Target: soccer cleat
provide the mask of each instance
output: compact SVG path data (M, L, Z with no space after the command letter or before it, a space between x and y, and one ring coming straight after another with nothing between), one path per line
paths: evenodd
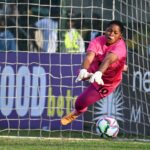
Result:
M67 125L80 116L81 113L79 113L75 111L74 111L69 114L65 116L61 119L61 124L63 125Z

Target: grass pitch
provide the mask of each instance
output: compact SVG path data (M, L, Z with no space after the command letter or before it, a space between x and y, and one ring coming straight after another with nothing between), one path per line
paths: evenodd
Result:
M0 137L0 150L150 150L150 142L146 142L130 141L119 140L105 139L90 140L84 139L76 139L60 138L56 139L48 138L25 138L19 137L15 138L7 137Z

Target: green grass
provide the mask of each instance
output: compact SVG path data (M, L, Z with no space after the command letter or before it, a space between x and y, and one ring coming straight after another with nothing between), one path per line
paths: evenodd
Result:
M127 142L127 136L121 135L118 138L122 140L108 138L106 139L100 138L99 136L91 134L87 132L84 133L75 131L60 131L55 131L51 132L39 130L29 130L31 131L25 130L2 130L1 128L0 137L0 150L150 150L150 142L145 142L135 141L131 139L137 139L134 137L129 136L128 139L129 139Z
M19 138L14 138L0 137L0 150L150 150L150 143L148 142L127 141L122 141L124 140L119 141L110 139L89 140L85 139L75 139L61 138L57 139L43 138L23 138L17 137Z

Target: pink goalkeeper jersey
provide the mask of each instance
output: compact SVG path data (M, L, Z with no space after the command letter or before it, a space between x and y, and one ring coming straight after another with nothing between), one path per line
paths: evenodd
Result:
M93 72L93 73L97 71L98 70L100 65L107 53L111 52L116 54L118 57L119 58L118 61L110 65L103 75L102 78L105 84L106 85L110 85L110 84L115 87L119 84L122 79L122 73L124 66L126 62L126 58L127 52L125 43L123 39L119 40L118 42L113 44L109 46L106 45L106 37L104 36L100 36L91 41L87 50L88 53L90 51L95 52L96 56L93 62L88 70L89 72Z

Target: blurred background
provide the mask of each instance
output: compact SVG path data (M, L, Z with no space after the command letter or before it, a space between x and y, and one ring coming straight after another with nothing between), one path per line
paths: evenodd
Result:
M99 35L102 35L105 29L105 25L111 20L114 19L122 21L124 23L126 30L124 36L127 41L129 48L137 50L142 47L146 50L149 45L150 37L150 24L149 26L150 18L149 2L146 0L142 1L138 0L111 0L113 1L107 0L48 0L1 0L0 5L0 15L4 17L5 27L7 29L12 33L14 38L16 41L16 51L47 52L67 52L65 42L65 32L71 27L68 27L68 21L74 22L73 28L76 28L82 39L84 43L84 48L85 52L90 40ZM45 22L40 20L45 19Z

